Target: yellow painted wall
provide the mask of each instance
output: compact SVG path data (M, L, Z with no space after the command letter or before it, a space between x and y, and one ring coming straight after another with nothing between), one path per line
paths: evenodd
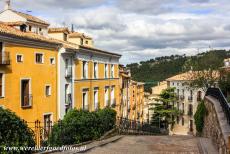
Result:
M5 44L5 51L10 52L11 65L7 66L0 66L0 70L5 72L5 97L0 99L0 105L2 105L6 108L10 109L23 119L29 122L34 122L35 120L39 120L43 122L43 114L48 113L52 113L53 121L57 121L57 51L53 50L34 48L19 46L21 45ZM33 99L32 104L32 108L25 109L21 108L20 93L20 83L22 78L27 78L31 79L31 84ZM44 53L44 64L35 64L35 53L38 52ZM45 85L50 83L51 87L51 96L46 97L45 92ZM23 63L16 63L16 54L23 54ZM51 66L50 61L51 56L55 58L56 64Z
M101 63L98 64L98 79L93 79L93 62L91 61L88 62L88 79L82 80L82 68L83 62L80 60L76 60L75 63L75 71L76 75L75 82L75 106L77 109L81 109L82 107L82 93L83 89L89 89L88 94L89 111L93 111L94 107L93 102L94 102L94 98L93 94L95 86L99 88L98 94L99 92L99 97L98 97L100 105L99 104L100 108L104 108L105 104L104 93L105 95L105 87L108 86L110 87L109 92L109 97L110 95L110 90L112 86L115 86L114 98L116 99L116 104L119 104L119 79L117 78L109 79L105 79L104 76L104 70L105 64ZM115 64L114 71L118 73L118 66L116 65ZM115 77L118 77L118 74L114 73L116 74ZM109 76L110 74L110 69L109 70ZM110 65L108 65L109 69L110 67ZM117 109L119 108L117 107L116 107Z

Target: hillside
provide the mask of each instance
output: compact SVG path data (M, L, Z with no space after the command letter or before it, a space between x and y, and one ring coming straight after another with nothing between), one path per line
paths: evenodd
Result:
M187 64L188 66L188 63L192 63L195 61L200 61L202 64L201 68L204 69L208 69L210 65L214 66L217 68L223 66L223 60L226 58L230 58L230 51L222 50L214 50L194 55L196 56L175 55L160 57L146 61L141 61L140 63L136 63L128 64L127 67L130 68L133 79L134 80L146 83L145 88L146 91L150 92L151 87L157 84L157 82L165 80L165 79L182 72L187 70L184 69Z

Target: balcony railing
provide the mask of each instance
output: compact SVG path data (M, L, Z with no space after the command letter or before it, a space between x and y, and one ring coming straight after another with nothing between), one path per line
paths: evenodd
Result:
M206 96L211 96L215 98L219 101L222 108L228 121L228 122L230 126L230 105L226 99L222 92L219 88L208 88L207 93L206 91Z
M94 105L94 109L95 111L99 110L99 102L96 102Z
M88 111L89 109L89 105L83 105L83 110Z
M188 116L193 116L193 111L191 110L188 111Z
M33 98L32 94L30 94L22 96L21 105L22 108L28 108L32 107L32 102Z
M1 53L0 54L0 65L10 65L10 61L11 63L10 58L10 53L8 52L3 52Z
M111 101L111 107L114 108L116 107L116 99L114 97Z
M65 99L65 105L69 105L72 104L72 94L67 94L66 98Z
M193 96L188 96L188 101L191 102L193 101Z
M65 77L67 78L71 78L72 76L72 67L68 67L66 68L65 69Z
M180 95L180 100L184 100L185 96L184 98L184 95Z
M110 100L106 100L105 102L105 106L108 107L110 106Z

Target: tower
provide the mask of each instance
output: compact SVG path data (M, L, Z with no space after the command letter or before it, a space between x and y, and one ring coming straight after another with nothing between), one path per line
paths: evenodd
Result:
M8 10L11 9L11 1L10 0L6 0L5 3L5 5L4 10Z

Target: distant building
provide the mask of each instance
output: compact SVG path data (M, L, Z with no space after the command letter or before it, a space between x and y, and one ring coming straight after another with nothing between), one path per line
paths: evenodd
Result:
M120 94L121 104L119 114L120 117L125 118L132 120L136 120L141 122L143 121L143 117L144 99L144 83L138 82L131 80L131 75L130 70L121 65L120 66L120 85L121 89L120 90Z
M193 134L197 131L196 130L194 123L194 115L196 111L197 107L199 103L204 97L205 93L201 88L197 89L190 88L188 84L191 80L191 72L187 72L172 77L167 79L166 79L168 88L169 87L174 87L177 98L177 102L174 102L174 106L178 109L184 114L181 116L176 117L176 123L173 130L172 134L179 134L184 135L189 134Z

